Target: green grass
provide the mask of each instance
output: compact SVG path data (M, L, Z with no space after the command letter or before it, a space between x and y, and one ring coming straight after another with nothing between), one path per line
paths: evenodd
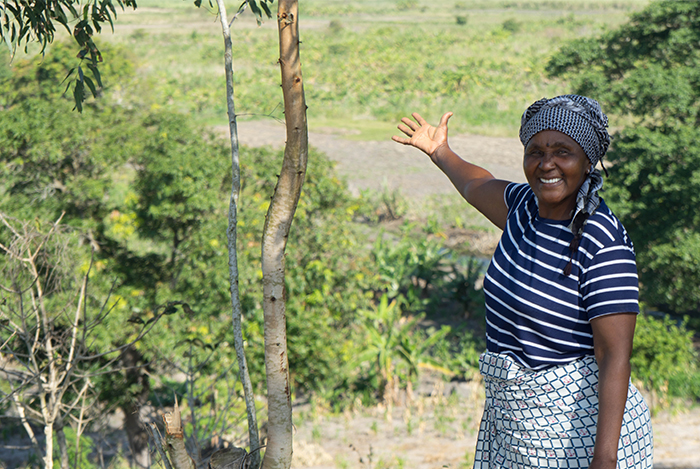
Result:
M318 118L309 121L309 127L310 131L323 132L329 132L338 134L349 140L372 141L385 141L391 138L392 135L398 135L397 124L392 122L386 122L368 119L359 119L348 120L340 118Z
M628 13L647 4L646 0L608 1L498 1L468 0L443 2L436 8L434 2L420 0L384 0L370 1L308 0L301 3L302 62L310 128L338 127L350 139L373 140L389 138L399 118L416 110L432 121L448 110L454 111L453 131L499 136L515 136L521 111L536 98L569 92L565 81L546 79L543 70L548 59L566 40L594 34L625 21ZM226 115L222 43L219 22L213 13L179 0L154 0L141 2L137 11L120 13L115 34L105 33L99 40L124 43L139 59L139 73L135 92L128 99L152 106L168 106L190 114L200 124L226 124ZM248 11L232 25L237 111L240 115L282 117L276 22L268 19L260 28ZM239 6L234 1L227 5L230 18Z

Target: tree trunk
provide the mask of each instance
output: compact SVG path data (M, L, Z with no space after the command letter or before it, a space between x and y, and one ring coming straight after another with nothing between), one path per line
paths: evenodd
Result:
M66 437L63 429L63 425L56 425L56 431L55 429L56 438L59 449L59 455L60 465L61 469L70 469Z
M232 44L224 0L217 0L225 47L225 64L226 84L232 163L232 185L229 208L227 236L228 241L230 290L231 294L232 320L234 336L234 345L236 352L240 379L243 387L247 413L249 434L250 468L257 469L260 465L260 455L259 451L260 443L253 390L248 370L242 333L242 311L239 293L239 276L237 262L237 206L240 189L240 174L239 149L234 98Z
M173 412L166 412L163 417L166 436L165 438L167 451L174 469L197 469L193 459L191 458L186 449L181 420L181 415L176 398L175 406Z
M135 386L140 390L132 396L127 397L127 400L124 406L125 417L125 421L124 425L133 459L134 462L137 466L146 468L150 467L150 457L148 445L148 434L142 424L140 416L140 410L142 406L146 402L150 389L150 384L148 376L142 372L139 366L142 360L142 356L133 346L129 346L124 351L122 355L123 364L126 369L126 381L125 390Z
M53 422L49 422L44 424L45 442L44 469L53 469Z
M264 300L264 321L265 359L268 395L268 440L262 469L287 469L291 466L292 454L292 436L291 395L289 378L286 333L284 274L284 253L290 228L299 198L306 171L308 151L308 134L306 118L306 110L299 53L298 14L298 0L278 0L278 22L281 72L287 136L283 165L266 218L262 243L262 261Z

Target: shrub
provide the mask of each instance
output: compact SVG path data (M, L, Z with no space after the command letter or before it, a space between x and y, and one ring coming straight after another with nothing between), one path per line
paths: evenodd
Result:
M634 348L631 360L633 381L642 383L645 388L658 392L667 393L673 397L700 398L700 370L698 370L698 357L693 347L692 338L694 334L686 329L686 320L678 323L666 316L658 319L647 314L640 314L637 319L634 341Z
M522 27L522 24L518 21L512 18L505 20L502 24L502 29L511 33L516 33L520 31Z

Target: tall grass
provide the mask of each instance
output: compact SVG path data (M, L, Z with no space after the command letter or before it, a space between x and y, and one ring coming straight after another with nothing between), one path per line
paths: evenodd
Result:
M522 109L535 99L569 91L565 81L547 79L542 71L550 55L567 40L595 34L624 20L629 12L648 3L644 0L610 1L446 1L436 7L433 2L418 0L390 0L364 1L308 0L301 4L302 56L310 124L368 128L367 122L378 122L382 128L415 110L434 120L447 110L455 112L454 130L501 136L514 136ZM226 123L220 29L213 13L178 0L153 0L142 2L136 12L120 14L115 35L106 34L100 39L126 43L140 59L139 90L124 99L142 100L153 106L171 106L204 123ZM237 110L241 115L255 117L270 115L281 118L276 26L272 19L259 28L248 11L233 24ZM239 5L231 3L228 8L234 12Z

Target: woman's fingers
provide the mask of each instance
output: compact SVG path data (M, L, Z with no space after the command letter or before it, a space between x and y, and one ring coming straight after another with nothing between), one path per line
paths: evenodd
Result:
M397 127L399 130L410 137L411 136L414 134L414 130L409 128L408 126L401 124L400 123Z
M402 117L401 122L404 124L414 132L418 130L418 129L422 126L415 123L415 122L410 119L406 117Z
M441 118L439 126L443 126L446 127L449 120L452 117L453 113L451 112L447 112Z
M428 123L417 113L412 113L413 118L414 118L419 125L422 126L426 125Z
M409 138L404 137L392 136L392 140L398 143L414 146L430 155L435 146L441 144L446 137L447 122L453 114L450 111L442 116L439 126L441 129L431 126L428 122L424 120L420 114L416 113L411 114L415 121L410 118L406 117L401 118L401 123L396 127Z

